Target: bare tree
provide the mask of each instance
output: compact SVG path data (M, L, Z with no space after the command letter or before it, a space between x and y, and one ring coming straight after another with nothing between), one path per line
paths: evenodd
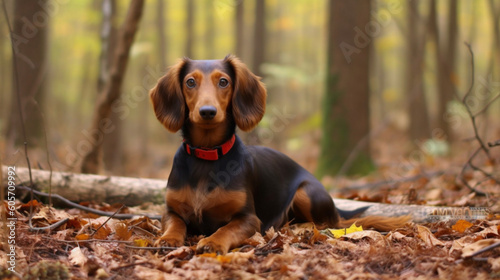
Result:
M101 52L99 60L99 72L97 90L98 88L98 93L102 93L105 85L109 79L111 67L113 63L113 53L116 47L117 35L118 35L117 16L117 5L116 0L103 0L101 8L102 13L101 34ZM122 141L123 123L116 112L111 112L110 118L112 123L114 124L115 129L105 136L103 141L103 157L105 168L116 174L120 174L122 169L123 157L123 139Z
M120 30L116 50L111 68L109 80L108 80L99 96L89 133L93 139L93 147L84 157L81 166L82 173L98 173L101 167L102 153L102 145L104 137L116 128L109 118L111 113L111 106L120 96L122 83L128 62L130 49L134 40L142 14L144 4L144 0L132 0L124 22Z

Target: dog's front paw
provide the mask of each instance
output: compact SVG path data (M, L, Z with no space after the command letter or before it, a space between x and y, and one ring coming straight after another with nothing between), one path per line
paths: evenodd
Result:
M182 237L170 235L162 235L157 241L156 239L155 246L158 247L162 246L171 247L180 247L184 245L184 240Z
M219 255L222 255L227 253L229 249L227 245L212 238L208 237L201 240L198 243L196 251L198 254L207 253L215 253Z

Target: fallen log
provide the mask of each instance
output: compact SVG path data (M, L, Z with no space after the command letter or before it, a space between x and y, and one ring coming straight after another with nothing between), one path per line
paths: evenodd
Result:
M122 203L128 206L135 206L147 202L163 205L166 180L110 176L56 172L52 173L52 192L75 202L88 201L112 203ZM484 218L487 210L464 207L442 207L415 205L406 205L386 204L340 199L334 199L335 205L339 208L345 210L352 210L366 206L370 206L361 216L368 216L377 215L390 217L406 215L411 215L414 222L420 223L440 220L473 219ZM48 193L50 171L32 169L32 175L35 189ZM29 186L29 173L28 168L16 167L16 184ZM2 184L6 186L8 176L4 176ZM3 173L7 175L7 166L2 166Z
M164 203L164 192L166 184L166 180L109 176L60 172L52 172L52 193L56 193L74 202L88 201L112 203L122 203L128 206L133 206L148 202L159 204ZM35 189L47 193L49 192L49 186L50 172L42 170L32 169L33 184ZM16 177L15 184L29 186L30 184L28 168L19 167L15 168ZM7 171L7 166L2 166L4 175ZM7 178L4 176L2 183L5 187Z

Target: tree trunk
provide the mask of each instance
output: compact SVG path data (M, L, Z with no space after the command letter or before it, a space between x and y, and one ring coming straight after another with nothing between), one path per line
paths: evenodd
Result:
M164 14L165 12L165 0L158 0L157 7L157 14L156 16L158 32L158 40L160 67L161 71L165 71L167 67L167 59L166 55L167 49L167 42L166 38L167 38L166 30L167 30L166 26L166 22Z
M194 59L193 55L194 55L193 49L194 47L194 36L195 31L194 29L195 9L195 5L194 0L187 0L186 3L187 14L186 21L186 38L185 55L186 57Z
M98 173L101 166L102 148L103 138L108 134L112 132L117 127L112 122L110 118L112 104L117 101L121 94L121 88L129 57L129 52L133 42L139 23L142 13L144 4L144 0L132 0L126 17L121 29L118 40L115 55L111 69L109 79L99 96L95 112L92 121L90 131L86 131L86 134L91 136L92 148L85 155L81 167L82 173Z
M408 2L408 38L406 80L406 86L407 102L409 109L410 125L409 130L410 140L416 141L430 138L430 127L428 111L423 82L424 51L425 43L425 34L420 27L425 26L421 24L420 16L418 10L417 1L413 0Z
M447 116L447 108L450 101L454 98L456 89L455 86L456 77L455 68L458 23L457 22L457 1L449 1L449 12L447 37L446 41L441 38L437 21L438 17L436 7L436 0L432 0L430 4L429 27L431 35L435 45L435 60L437 71L436 81L438 86L438 93L439 101L437 119L437 127L443 130L444 135L448 136L448 139L452 139L452 133L449 120Z
M102 3L102 12L103 18L101 26L101 52L99 66L98 93L102 93L105 85L108 81L110 76L111 67L113 63L113 52L116 48L116 43L118 34L117 19L117 8L116 0L104 0ZM123 169L123 143L122 139L123 129L123 123L116 112L111 112L110 119L116 128L103 138L103 158L105 169L115 174L121 174Z
M324 95L323 110L323 134L321 146L322 150L318 168L318 176L330 175L335 176L342 168L349 174L363 174L373 170L373 164L371 159L369 141L357 145L368 136L370 130L369 121L370 116L369 103L369 59L372 39L370 34L364 30L369 30L370 14L371 2L367 0L350 1L336 0L329 0L329 7L326 90ZM349 159L351 168L346 168L345 163Z
M239 0L235 8L236 9L235 14L235 49L234 51L237 56L244 60L244 30L245 26L244 21L244 0Z
M265 60L266 38L266 4L265 0L256 0L255 5L255 13L254 32L253 51L253 55L252 70L257 76L262 77L261 66Z
M17 88L17 92L13 89L10 109L11 111L6 133L7 147L11 147L24 141L21 129L21 122L23 120L29 144L37 146L43 142L43 123L40 113L43 107L47 85L45 78L47 70L47 58L48 32L50 21L50 17L47 6L48 0L32 1L34 0L16 0L14 6L14 20L13 28L14 48L13 61L16 65L13 72L17 70L17 75L13 74L13 88ZM22 112L23 116L21 120L17 93L21 100Z

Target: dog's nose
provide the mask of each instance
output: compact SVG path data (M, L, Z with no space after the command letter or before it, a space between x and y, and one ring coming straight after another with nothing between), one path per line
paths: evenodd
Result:
M213 106L202 106L199 111L201 117L206 120L210 120L214 118L215 117L217 113L217 109Z

